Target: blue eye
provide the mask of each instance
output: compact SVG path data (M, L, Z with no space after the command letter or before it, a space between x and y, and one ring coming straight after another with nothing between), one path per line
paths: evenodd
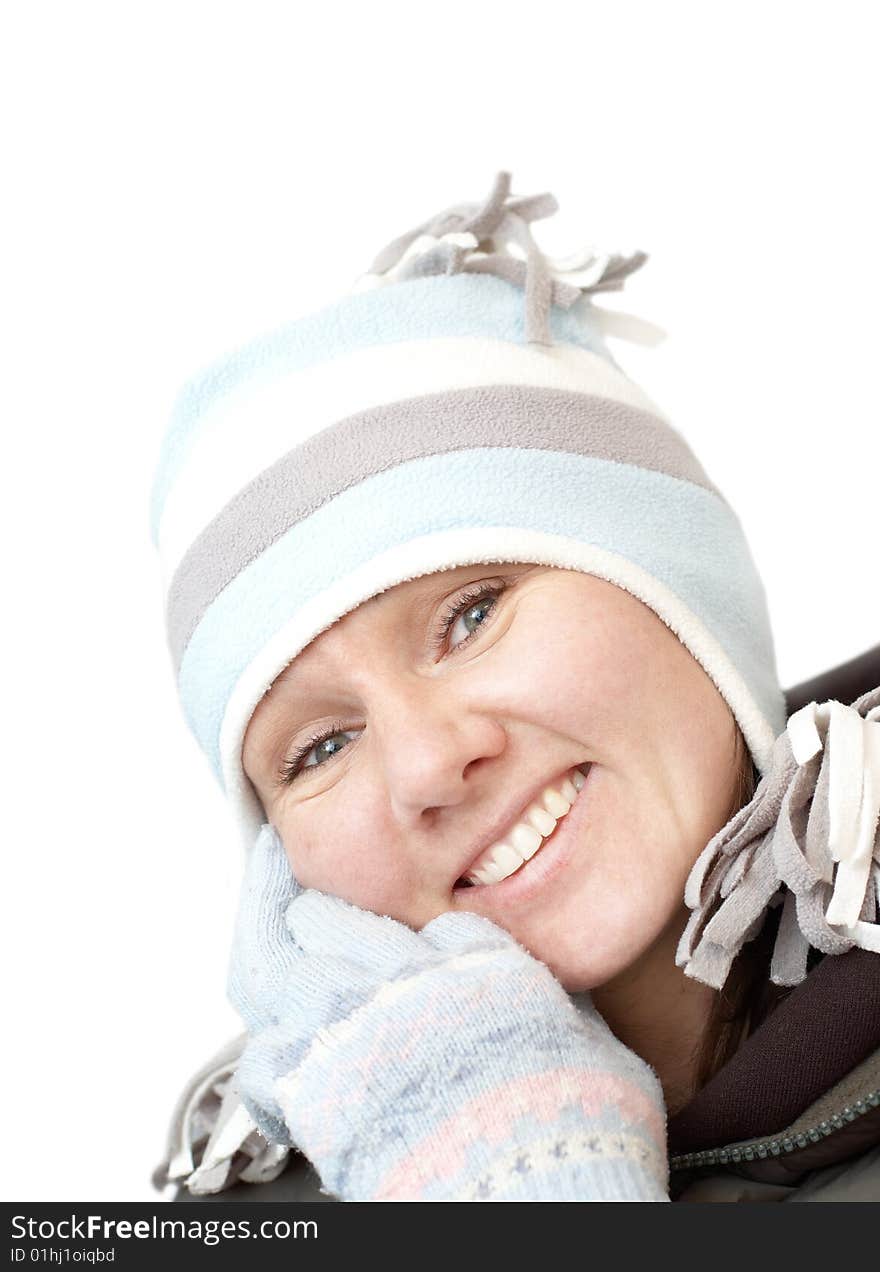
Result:
M495 604L495 600L485 597L474 605L468 605L468 608L461 611L448 628L450 645L455 649L469 639L482 627ZM464 631L463 640L454 640L455 633L458 629L460 623Z
M306 754L306 760L313 751L318 755L315 765L304 764L304 767L314 767L344 748L337 740L347 735L342 732L337 732L330 734L324 734L316 744L313 743Z
M451 645L451 649L459 649L471 640L487 623L497 604L497 600L508 584L503 580L493 580L489 583L483 582L471 587L458 597L442 617L434 636L434 643L437 648L442 648L448 640L450 633L461 618L466 634L463 639Z
M346 731L340 722L334 722L332 726L309 738L296 752L291 758L283 763L278 776L281 784L289 785L305 769L318 767L343 749L345 744L339 739L348 738L352 731ZM318 757L314 763L306 763L313 751Z

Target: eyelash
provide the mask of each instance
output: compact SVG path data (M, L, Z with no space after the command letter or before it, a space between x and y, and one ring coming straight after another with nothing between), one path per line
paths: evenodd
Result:
M338 733L345 732L345 721L336 720L332 724L309 737L299 749L287 760L283 764L279 772L279 781L281 785L289 785L301 774L300 765L312 749L328 738Z
M498 579L481 582L471 586L460 593L440 619L432 637L432 642L435 650L439 650L446 640L455 622L461 615L487 597L501 595L509 585L506 580ZM454 648L455 653L469 643L472 638L482 632L490 621L494 610L494 605L485 621Z
M449 632L459 617L487 597L499 597L509 586L508 580L496 579L473 585L460 594L441 617L432 635L432 644L435 650L440 649L448 638ZM288 760L283 763L279 771L278 780L281 785L290 785L300 775L302 762L316 746L338 733L346 732L345 721L335 720L329 727L325 727L307 739ZM453 652L459 651L486 628L495 609L494 605L482 623L455 646Z

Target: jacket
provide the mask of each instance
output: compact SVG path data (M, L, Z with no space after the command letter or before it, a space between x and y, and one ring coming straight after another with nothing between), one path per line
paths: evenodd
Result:
M880 955L856 948L841 956L825 956L755 1029L721 1070L667 1123L671 1196L675 1201L847 1201L880 1200Z

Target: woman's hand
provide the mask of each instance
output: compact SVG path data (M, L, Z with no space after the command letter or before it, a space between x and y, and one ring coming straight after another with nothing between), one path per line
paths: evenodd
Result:
M278 907L283 896L268 834L255 864L272 883L251 897L248 914L262 916L267 936L236 937L239 949L248 951L231 981L247 1011L250 1036L235 1076L239 1092L266 1137L300 1147L317 1169L326 1190L343 1199L494 1199L667 1200L665 1113L660 1085L652 1069L616 1039L588 1000L579 1010L551 972L503 929L473 913L449 912L431 921L420 932L327 895L301 889L291 878L292 898L286 902L286 936L278 929ZM262 973L259 951L268 952L271 969Z

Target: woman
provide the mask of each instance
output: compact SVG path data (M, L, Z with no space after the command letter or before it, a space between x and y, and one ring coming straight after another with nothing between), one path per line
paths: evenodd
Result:
M223 781L250 853L230 972L230 994L248 1029L249 1041L191 1084L175 1120L171 1177L190 1171L190 1148L219 1072L234 1073L192 1186L206 1191L277 1174L291 1145L304 1149L328 1193L346 1199L548 1198L652 1200L703 1195L715 1156L667 1155L669 1148L717 1149L699 1109L736 1056L755 1057L753 1027L774 1000L742 970L766 960L775 986L809 986L817 950L872 982L875 944L879 696L833 713L811 704L787 732L762 588L737 519L683 440L608 354L589 293L615 287L646 258L586 256L564 268L539 253L527 224L555 209L550 196L514 199L502 172L485 204L451 207L388 246L357 293L261 342L199 381L184 399L156 476L154 523L166 570L171 647L187 717ZM780 1157L796 1149L758 1144L736 1155L762 1168L741 1195L790 1196ZM810 1112L816 1074L791 1097L791 1077L764 1123L730 1120L743 1140L776 1129L781 1108ZM879 1042L872 1020L834 1058L829 1072L847 1078ZM871 1090L859 1088L853 1124L875 1126ZM734 980L752 1010L725 1023Z

